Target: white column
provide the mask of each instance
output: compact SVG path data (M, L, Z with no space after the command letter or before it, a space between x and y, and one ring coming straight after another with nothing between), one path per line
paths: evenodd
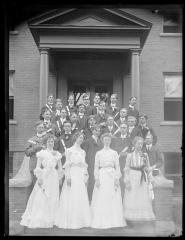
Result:
M47 49L43 48L45 49L40 49L40 103L40 109L45 105L47 101L48 89L48 81L49 67L49 63L48 50L50 49Z
M140 50L138 49L131 49L131 95L136 97L137 99L137 107L138 111L140 107L140 73L139 62L139 58Z

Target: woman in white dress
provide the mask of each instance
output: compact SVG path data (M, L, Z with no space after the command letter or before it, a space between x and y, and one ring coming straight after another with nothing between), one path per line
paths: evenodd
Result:
M124 169L125 175L124 173L125 192L123 202L124 215L126 219L131 222L144 221L151 221L155 219L152 207L152 197L153 199L151 188L152 175L149 169L150 169L148 156L146 153L142 153L141 149L143 145L143 138L139 137L135 137L133 141L133 145L135 146L135 150L127 155L125 168Z
M90 214L90 209L87 190L86 186L88 178L87 165L85 161L85 151L80 147L84 139L84 135L80 132L76 132L73 136L74 145L70 148L66 149L65 156L66 154L66 161L63 167L65 168L65 178L63 186L60 197L60 201L58 210L55 219L55 225L60 228L71 229L77 229L90 226L91 217Z
M58 151L53 150L55 136L49 134L45 140L47 148L36 153L37 159L37 165L34 171L35 176L36 174L37 180L28 200L25 212L23 213L21 222L20 223L21 225L26 226L30 228L52 228L54 224L54 217L58 208L59 200L59 179L61 179L63 175L61 160L62 156ZM56 166L58 166L58 170L57 172Z
M101 138L104 146L103 149L97 152L95 158L95 167L94 172L95 180L95 184L93 192L91 207L92 213L92 219L91 228L97 228L101 229L117 227L123 227L127 225L124 219L123 213L123 209L122 200L119 182L121 175L119 164L119 160L117 152L110 148L111 140L111 135L108 133L104 133Z

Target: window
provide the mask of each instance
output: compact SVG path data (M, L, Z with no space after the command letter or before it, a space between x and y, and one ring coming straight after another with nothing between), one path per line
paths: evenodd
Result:
M177 13L170 13L172 14L165 15L163 23L163 33L181 33L182 31L182 23L181 14Z
M16 71L11 71L13 70L9 71L9 119L14 119L14 72Z
M164 121L182 121L182 75L180 74L165 74L164 77L165 85L165 89L164 108Z

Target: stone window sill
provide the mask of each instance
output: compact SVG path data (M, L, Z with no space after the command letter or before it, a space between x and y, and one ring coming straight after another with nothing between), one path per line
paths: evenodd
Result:
M160 37L182 37L182 33L160 33Z
M162 126L182 126L182 121L163 121L159 124Z
M12 119L9 119L9 124L12 125L17 125L17 121Z

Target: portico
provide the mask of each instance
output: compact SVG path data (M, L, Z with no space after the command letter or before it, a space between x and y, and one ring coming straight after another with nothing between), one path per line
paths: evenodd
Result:
M29 24L31 31L40 51L40 107L45 105L47 93L52 91L65 102L68 94L72 92L77 94L80 88L90 93L91 100L95 92L106 92L110 94L114 92L118 94L120 105L127 106L129 96L133 95L137 97L138 101L138 108L139 110L140 88L140 53L144 44L147 35L150 30L151 24L145 21L125 12L116 10L104 9L100 16L99 10L93 9L88 10L86 9L71 9L65 11L57 10L51 12L39 18L31 20Z

